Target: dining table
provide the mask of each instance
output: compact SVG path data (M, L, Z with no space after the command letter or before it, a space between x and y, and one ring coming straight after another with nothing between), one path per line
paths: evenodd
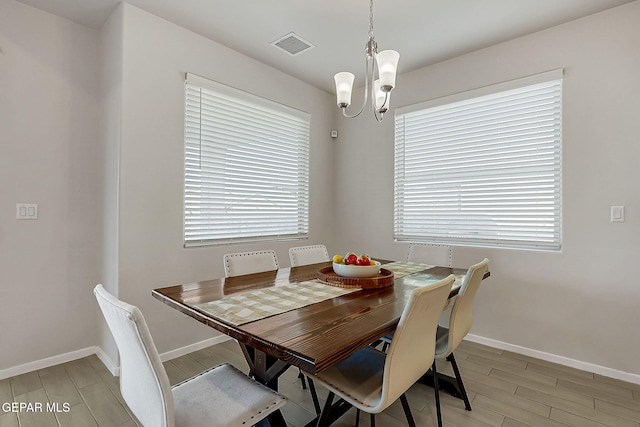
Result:
M395 329L412 291L417 287L428 286L454 273L456 280L450 292L449 302L456 296L467 270L402 261L378 260L381 264L381 272L392 273L391 282L379 282L381 287L359 288L351 282L328 282L322 272L331 271L332 263L328 262L283 268L277 270L239 276L207 280L154 289L151 295L169 306L226 335L237 340L249 366L250 376L273 389L278 390L278 379L289 367L294 366L310 373L316 373L347 358L361 348L368 346ZM268 419L272 426L287 425L279 412ZM334 410L331 419L335 420L349 408L343 406ZM488 271L483 278L490 277Z

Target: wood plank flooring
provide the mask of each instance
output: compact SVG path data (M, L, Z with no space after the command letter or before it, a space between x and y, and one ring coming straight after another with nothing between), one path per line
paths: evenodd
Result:
M469 342L463 342L455 354L473 407L471 412L465 411L462 401L442 393L443 422L448 427L520 427L524 426L575 427L605 426L620 427L640 427L640 386ZM42 412L10 412L0 409L0 427L25 427L58 426L66 427L113 426L134 427L139 424L130 413L119 392L118 379L112 376L96 356L85 358L0 381L0 404L14 402L39 403L43 405ZM236 342L231 340L166 362L165 366L172 385L222 362L230 362L247 373L248 367ZM309 391L301 388L296 369L290 368L280 380L280 391L290 399L282 411L290 427L301 427L313 417L314 411ZM409 390L408 399L418 427L436 426L433 389L418 383ZM400 403L396 402L376 418L376 425L384 427L407 426ZM335 424L339 427L354 426L356 412L352 409ZM438 365L441 372L451 374L449 364L441 361ZM369 426L369 419L364 415L359 425ZM326 396L326 390L318 389L322 401ZM59 405L47 411L46 403Z

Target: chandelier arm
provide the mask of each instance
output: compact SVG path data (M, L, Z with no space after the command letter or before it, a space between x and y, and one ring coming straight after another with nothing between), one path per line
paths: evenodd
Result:
M371 105L372 105L372 111L375 118L378 123L382 122L384 115L384 114L387 110L383 108L377 110L374 100ZM383 107L387 104L389 96L389 92L385 92L385 99L382 105L382 107ZM372 99L376 100L375 99L375 95L372 89Z
M341 108L344 117L350 118L354 118L359 116L364 110L366 106L368 98L370 74L369 68L371 68L371 78L373 77L373 73L375 65L375 59L367 55L365 58L365 81L364 100L361 108L357 114L351 115L347 114L346 109L348 107ZM370 85L373 87L373 84Z

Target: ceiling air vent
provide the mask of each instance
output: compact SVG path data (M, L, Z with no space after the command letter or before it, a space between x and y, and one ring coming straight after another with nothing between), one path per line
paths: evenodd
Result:
M271 43L272 45L277 47L283 50L289 54L294 56L314 47L314 46L301 38L296 34L292 32L281 38Z

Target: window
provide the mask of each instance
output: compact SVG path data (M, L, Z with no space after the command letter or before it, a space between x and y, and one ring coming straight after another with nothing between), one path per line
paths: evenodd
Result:
M436 100L397 109L395 115L395 171L394 238L399 241L429 241L472 246L487 246L559 250L561 245L561 115L562 69L549 72Z
M188 73L186 83L185 134L184 229L185 247L250 241L299 239L308 237L309 174L309 115L285 106Z

